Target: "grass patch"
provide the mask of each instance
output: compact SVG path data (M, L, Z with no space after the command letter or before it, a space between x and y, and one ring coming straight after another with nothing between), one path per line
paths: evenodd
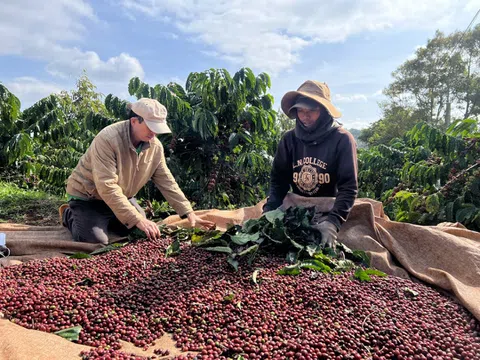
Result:
M67 201L63 198L37 190L23 189L12 183L0 182L0 222L22 223L32 225L59 225L58 212L58 207Z

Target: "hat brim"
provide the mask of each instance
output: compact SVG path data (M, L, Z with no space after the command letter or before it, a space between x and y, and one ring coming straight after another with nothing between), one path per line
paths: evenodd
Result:
M296 118L294 113L293 115L291 110L294 105L296 100L298 96L303 96L311 99L319 103L325 107L330 115L334 118L340 118L342 115L340 111L329 101L319 96L315 96L310 93L299 91L290 91L285 94L282 99L281 104L282 111L290 118L292 119Z
M307 104L306 102L298 102L298 99L297 101L289 110L290 113L294 108L302 108L304 109L313 110L319 107L319 104L317 103L316 102L314 106L312 103Z
M144 120L149 129L153 132L157 134L164 134L171 133L171 131L167 124L156 121L148 120L144 119L146 120Z

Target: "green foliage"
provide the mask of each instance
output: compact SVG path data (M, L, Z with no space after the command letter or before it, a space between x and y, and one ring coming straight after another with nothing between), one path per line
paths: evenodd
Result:
M15 184L2 182L0 180L0 221L12 221L18 223L35 223L39 222L43 225L48 224L58 224L58 208L64 201L57 197L41 191L21 188Z
M136 78L130 80L128 88L130 95L140 98L147 97L156 99L167 107L168 111L167 121L172 131L171 135L161 135L160 139L164 146L169 167L187 198L201 208L228 208L252 205L265 197L269 182L269 170L282 130L277 127L279 121L276 112L272 109L273 97L267 92L271 84L269 76L263 72L256 76L249 68L242 68L232 76L224 69L210 69L203 72L194 72L189 75L184 88L176 83L151 86ZM114 117L124 113L126 104L112 95L108 95L105 100L105 106ZM150 185L140 195L150 200L162 201L162 195Z
M65 193L65 182L78 161L90 144L96 134L104 127L116 121L107 117L105 108L102 102L102 96L95 92L95 87L84 73L77 82L77 88L70 93L64 92L48 96L32 105L20 114L17 110L16 114L21 117L14 122L5 143L4 150L0 149L0 156L7 157L9 166L17 169L23 173L31 186L53 193L61 195Z
M315 212L314 208L293 207L283 211L279 209L268 212L258 219L251 219L245 222L243 226L232 226L224 235L217 232L205 232L199 237L199 229L191 238L194 245L208 251L228 254L227 261L236 271L241 263L245 261L252 264L256 256L261 253L276 254L285 257L290 264L278 271L279 274L290 275L298 275L302 268L327 273L334 273L354 270L360 264L368 267L369 261L368 256L361 250L352 251L343 244L338 244L335 249L321 248L320 243L321 234L310 224Z
M176 239L167 247L165 256L168 257L178 255L180 252L180 243L178 239Z
M79 325L80 326L76 326L54 332L54 334L55 334L64 338L70 341L75 341L79 340L79 335L83 328Z
M480 69L478 65L480 61L480 24L468 32L457 32L447 35L437 31L434 37L428 40L426 45L418 48L413 58L407 60L393 72L393 82L382 92L387 98L380 105L383 114L381 119L362 131L360 139L371 146L376 146L380 144L388 144L393 138L400 138L418 122L425 122L442 130L448 129L455 117L461 120L478 118L480 114ZM474 132L469 126L475 126L462 123L466 132ZM451 135L456 136L461 133Z
M432 125L437 125L447 128L450 124L452 107L464 112L462 120L478 115L480 111L478 97L480 73L476 64L480 57L480 24L473 29L464 34L457 32L447 36L441 32L437 31L434 38L428 40L426 46L418 48L413 59L406 60L393 74L394 80L385 91L391 102L399 104L408 104L416 108L419 113L420 118Z
M387 144L396 138L400 138L417 123L420 115L413 109L404 106L400 106L394 103L385 102L379 104L383 114L382 118L374 123L366 129L362 129L359 136L359 140L363 141L370 146L376 146L382 144Z
M359 268L358 267L354 274L354 278L357 279L362 282L368 282L372 281L371 276L376 276L383 277L387 276L386 274L378 270L369 268L365 269Z
M90 255L97 255L102 254L115 250L117 250L123 247L129 243L127 242L118 242L116 243L110 244L104 247L97 249L90 253Z
M360 195L384 201L385 211L393 220L427 225L436 224L443 221L460 222L472 230L480 230L480 171L480 133L478 129L478 121L470 119L454 122L445 132L424 123L418 123L400 139L393 139L390 146L380 145L359 152L359 173Z
M20 118L20 110L21 104L19 99L7 89L4 85L0 84L0 167L5 167L11 162L14 157L23 154L29 150L29 144L22 135L18 136L15 136L23 126L23 122Z

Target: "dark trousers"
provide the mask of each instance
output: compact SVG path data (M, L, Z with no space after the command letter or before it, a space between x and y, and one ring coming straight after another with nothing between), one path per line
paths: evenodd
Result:
M74 241L93 243L101 243L107 245L109 239L108 234L113 233L124 238L135 228L129 229L120 222L116 217L113 212L105 202L101 200L91 200L87 201L77 200L70 200L68 208L64 211L62 219L64 225L70 230ZM138 204L135 198L128 199L142 215L146 217L144 210Z

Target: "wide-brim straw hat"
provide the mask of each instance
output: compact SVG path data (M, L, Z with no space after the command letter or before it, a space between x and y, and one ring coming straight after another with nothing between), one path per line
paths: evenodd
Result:
M333 118L339 118L342 116L340 111L332 104L330 90L327 84L312 80L307 80L295 91L287 92L283 97L281 103L281 107L283 111L289 118L294 119L295 117L295 112L292 112L292 108L295 104L298 97L306 97L315 101L324 106Z

